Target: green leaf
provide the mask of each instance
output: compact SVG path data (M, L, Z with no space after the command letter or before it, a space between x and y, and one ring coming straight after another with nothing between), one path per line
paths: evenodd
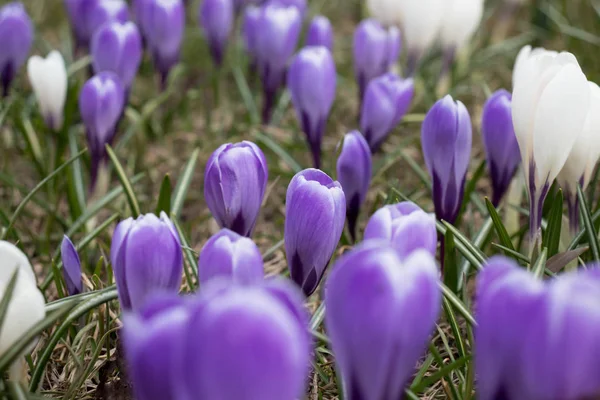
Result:
M589 246L591 251L592 255L594 261L600 261L600 245L598 241L598 236L596 231L594 225L588 204L586 199L580 186L578 184L577 189L577 194L579 201L580 207L580 211L586 232L587 232Z
M562 224L563 210L563 197L562 190L559 189L552 203L552 206L547 217L547 227L542 238L542 245L548 249L548 257L551 257L558 253L560 241Z
M562 269L571 262L575 260L582 254L590 248L588 247L581 247L576 249L556 254L552 257L547 260L546 265L546 269L554 273L558 273Z
M187 193L192 181L194 171L199 157L200 148L195 149L187 163L179 180L178 181L173 194L171 205L171 214L173 215L173 219L179 219Z
M254 97L245 77L239 65L235 65L232 69L233 76L245 106L250 116L250 120L253 125L259 124L261 119Z
M14 272L13 272L9 281L5 289L4 294L0 303L0 332L2 331L2 327L7 313L9 304L12 298L14 289L18 278L19 270L19 266L17 265Z
M515 251L512 241L503 223L501 218L498 214L496 209L488 198L486 196L485 201L489 214L493 221L494 227L502 245L511 251Z
M475 191L479 180L483 177L486 170L486 161L482 160L479 165L466 184L464 192L464 198L459 215L457 219L456 225L460 225L460 222L466 210L469 200L472 200L471 196Z
M448 230L455 236L456 247L467 260L478 269L482 268L486 258L484 254L453 226L445 221L436 221L436 226L439 232L441 232L444 236Z
M109 144L106 144L105 148L110 159L117 173L117 176L123 188L127 198L133 217L135 218L140 215L141 211L136 197L131 184L122 166L113 150Z
M75 220L81 216L86 207L86 198L82 168L82 163L79 159L75 161L70 169L70 173L68 176L68 200L71 212L71 216L72 220ZM68 134L69 150L71 154L75 154L79 151L75 134L74 129L70 129Z
M471 326L476 326L477 324L474 318L471 314L468 309L452 290L442 283L440 285L444 296L465 319Z
M453 362L449 364L444 366L434 373L429 376L425 378L418 384L410 387L411 392L416 393L421 393L428 389L432 385L451 374L452 372L457 370L461 368L471 361L472 357L471 355L463 357L457 359Z
M503 251L509 256L513 258L518 261L522 262L529 266L530 262L529 258L515 250L512 250L506 247L496 243L492 243L491 245L496 248Z
M262 143L270 149L274 153L281 158L281 160L285 163L291 168L294 173L298 173L303 169L297 161L285 150L278 144L270 138L264 134L260 132L255 132L254 135L258 141Z
M443 252L442 256L444 261L443 268L443 280L446 285L455 292L458 292L459 276L458 266L455 247L454 235L451 231L447 231L444 237L444 242L442 248Z
M532 273L537 277L542 277L543 274L546 266L547 255L548 253L548 249L544 247L542 251L538 257L535 263L532 267Z
M168 215L170 214L171 202L171 184L169 174L166 174L161 184L159 196L156 209L156 215L160 215L161 211L166 213Z
M183 251L188 264L191 269L194 276L198 279L198 259L195 255L190 246L186 236L179 223L176 218L171 218L172 221L179 235L182 248ZM191 275L187 269L184 264L184 271L186 278L187 283L189 288L192 289L195 287L194 282Z

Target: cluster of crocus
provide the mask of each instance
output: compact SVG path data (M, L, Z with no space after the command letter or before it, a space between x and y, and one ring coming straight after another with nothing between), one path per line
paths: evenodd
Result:
M10 85L16 74L27 58L33 41L33 27L29 17L21 3L13 2L0 7L0 43L2 43L2 51L0 51L0 83L3 97L8 95Z
M65 0L65 4L72 28L75 39L76 49L87 49L91 40L97 29L107 22L116 21L124 23L129 19L129 13L127 3L122 0Z
M478 398L482 400L508 399L515 400L545 400L554 399L569 400L594 399L600 392L600 384L598 379L596 347L600 324L600 314L597 301L600 295L600 270L595 267L567 273L545 283L503 256L490 259L477 278L477 325L475 333L475 352L478 381Z

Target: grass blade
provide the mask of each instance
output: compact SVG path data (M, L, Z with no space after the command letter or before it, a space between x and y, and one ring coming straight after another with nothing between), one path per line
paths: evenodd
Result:
M117 173L117 176L123 188L127 198L132 214L134 218L140 215L140 209L139 204L136 197L131 184L122 166L113 150L109 144L106 144L106 150L111 161Z
M585 231L587 232L589 247L592 254L593 260L600 261L600 246L598 242L598 236L594 226L589 207L586 199L582 191L580 186L578 184L577 189L577 195L579 200L580 208L580 212L584 223Z
M294 160L292 156L278 144L270 138L264 134L260 132L255 132L255 136L258 141L263 143L266 146L274 153L278 156L292 169L294 173L298 173L303 169L298 162Z
M511 239L496 209L487 197L485 199L486 206L494 225L494 227L499 238L501 245L514 252L515 250Z
M535 276L539 278L543 275L546 265L548 250L545 246L541 253L532 267L532 272Z
M201 149L195 149L187 163L177 184L174 191L171 203L171 214L173 215L173 219L179 219L187 193L192 181L193 176Z
M8 307L12 298L14 290L18 277L19 271L19 267L17 266L10 279L5 289L4 294L0 303L0 332L2 332L2 328L8 309Z
M543 246L548 249L548 257L552 257L558 253L561 233L563 212L563 197L562 190L559 189L552 203L552 206L547 218L547 226L542 239Z
M477 324L474 318L471 314L466 305L459 299L455 293L450 290L447 286L441 283L441 288L444 296L455 308L465 319L471 326L476 326Z
M162 182L160 189L159 196L155 213L158 215L162 212L164 212L168 215L170 214L171 204L171 185L170 178L169 174L166 174Z

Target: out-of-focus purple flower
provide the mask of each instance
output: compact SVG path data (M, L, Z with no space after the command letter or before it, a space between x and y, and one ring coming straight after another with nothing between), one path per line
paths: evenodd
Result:
M116 133L116 128L125 106L125 88L117 75L111 72L102 72L87 81L80 92L79 105L80 114L86 129L91 158L91 186L94 186L100 164L105 159L105 145L111 143Z
M412 79L403 79L393 73L388 73L371 80L368 85L363 99L360 122L361 131L366 138L373 153L377 150L390 133L400 122L410 107L414 92L414 84Z
M99 73L103 71L112 71L117 75L128 90L132 85L138 70L143 55L142 39L139 31L136 25L132 22L121 23L119 22L113 22L104 25L97 30L92 39L91 44L92 65L95 73Z
M264 97L263 119L264 124L270 122L273 109L278 91L285 82L288 63L294 53L299 37L301 29L301 14L296 6L284 6L277 3L262 6L256 23L259 28L254 31L255 56L257 67L262 81Z
M235 14L233 0L204 0L200 8L199 17L199 23L203 30L208 42L212 58L216 65L221 66L223 61L224 55L226 51L227 42L233 28Z
M469 113L461 101L455 102L450 95L436 102L427 114L423 123L421 140L424 158L433 183L433 199L437 218L453 224L458 216L463 200L465 180L470 158L472 143L472 128Z
M249 6L244 9L242 28L242 35L246 52L248 54L252 68L256 68L256 56L257 48L256 41L257 31L260 25L261 9L255 6Z
M363 135L356 130L345 135L341 146L342 148L336 165L337 178L341 185L345 195L346 203L346 214L349 230L353 240L356 241L356 225L360 209L365 200L370 185L372 172L372 159L370 149Z
M181 359L185 350L181 343L186 336L190 316L188 301L174 294L160 295L151 298L136 312L126 312L123 319L123 339L128 368L128 372L131 379L136 400L176 399L179 392L180 383Z
M402 261L411 254L419 249L427 251L433 257L435 257L438 238L437 233L435 216L421 210L417 210L401 218L396 219L392 226L392 233L391 244L397 252Z
M297 8L300 13L300 16L303 18L306 13L307 9L307 0L267 0L262 3L269 4L276 4L281 5L286 7L290 7L291 6Z
M391 400L403 398L404 390L414 372L416 363L425 350L429 337L434 329L441 303L438 268L433 257L425 251L418 251L402 261L390 245L377 239L363 243L336 262L328 279L325 294L326 313L325 317L326 329L330 337L338 368L343 378L348 400L367 399Z
M229 399L244 400L295 400L303 395L310 361L311 343L308 333L308 316L302 304L302 294L287 281L278 281L263 285L241 286L231 282L211 281L202 291L199 299L193 308L183 343L185 350L183 361L182 382L183 396L174 398L225 400Z
M328 175L318 169L306 169L296 174L288 186L286 197L285 242L286 254L292 280L297 283L307 296L311 295L316 289L335 250L342 234L344 226L346 210L346 200L340 183L331 179Z
M81 276L81 264L79 256L75 247L68 236L64 235L61 247L61 257L63 265L63 276L66 284L68 295L75 295L83 292L83 286Z
M354 34L353 51L355 76L359 87L359 99L361 104L368 84L373 79L388 72L392 64L398 57L400 50L400 35L397 28L385 29L376 19L368 19L361 22L357 27Z
M481 125L483 140L493 189L492 204L497 207L507 190L521 160L520 151L513 127L511 111L511 94L505 90L498 90L486 101L483 111Z
M142 0L138 6L141 17L141 22L139 23L153 58L155 66L159 73L161 78L161 83L164 89L171 68L177 64L179 60L185 25L185 7L182 0Z
M320 15L315 17L314 17L309 26L305 42L305 46L325 46L331 53L333 50L333 42L334 38L332 25L328 18Z
M100 27L106 23L115 22L126 23L129 19L129 11L127 3L123 0L99 0L89 9L89 13L87 16L87 26L88 32L87 41L91 40L93 36Z
M165 213L161 211L160 218L153 214L140 215L137 219L129 218L120 222L114 232L111 245L111 262L114 273L121 306L126 310L138 310L148 298L157 293L178 293L181 284L183 268L183 261L179 236L173 224Z
M0 41L1 45L0 56L0 84L3 96L7 96L10 85L18 70L23 64L27 58L33 41L33 27L31 21L22 4L18 2L12 2L5 5L0 8Z
M393 235L393 228L395 223L404 217L417 211L422 211L420 207L412 202L406 201L395 204L385 206L376 211L369 220L365 229L364 236L364 240L373 239L382 239L386 241L391 242Z
M262 256L259 249L251 239L234 232L228 229L224 228L208 240L200 252L198 264L198 270L199 280L202 285L212 279L220 276L230 278L242 284L262 281L264 274L264 268Z
M336 73L334 60L330 52L326 47L320 46L316 47L306 47L298 52L291 63L287 77L287 83L297 115L307 139L313 158L314 168L320 168L321 158L321 145L328 117L335 98L336 84Z
M596 300L600 295L600 274L597 268L569 272L545 283L504 257L493 257L477 277L477 325L475 334L476 366L478 381L478 397L482 400L508 399L539 400L555 399L574 400L592 398L600 392L596 369L599 347L596 340L600 332L600 314Z
M92 34L88 26L88 22L91 11L102 0L64 0L64 2L75 41L75 49L88 47L87 46Z
M250 141L243 141L235 144L229 143L220 146L209 158L205 171L204 194L208 207L221 228L227 228L241 235L249 237L252 233L259 213L265 192L268 179L268 170L266 158L260 148Z

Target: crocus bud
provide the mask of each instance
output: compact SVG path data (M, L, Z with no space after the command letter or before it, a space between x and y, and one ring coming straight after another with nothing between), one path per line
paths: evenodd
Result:
M372 174L372 159L370 149L367 142L362 134L356 130L345 135L342 144L342 149L337 161L337 178L341 185L345 195L346 203L346 215L348 222L349 230L353 240L356 241L356 224L361 206L364 202L370 185Z
M435 215L418 210L395 221L392 226L392 232L391 245L396 250L399 257L403 260L417 250L425 250L433 257L435 257L438 237L437 233Z
M83 291L83 287L81 275L81 262L77 251L68 236L64 235L60 250L61 252L61 257L63 265L63 277L65 281L68 295L75 295L80 293Z
M3 96L7 96L10 85L18 70L23 64L27 58L33 41L33 27L31 21L22 4L17 2L12 2L0 7L0 43L2 43L2 49L0 52L0 84Z
M255 32L255 52L257 67L262 81L264 97L263 118L264 124L270 121L277 93L285 81L288 62L294 53L299 37L301 29L301 14L295 6L283 6L275 3L266 5L260 8L260 13L257 23L258 28Z
M59 131L62 128L64 119L64 107L66 99L68 82L67 72L62 55L57 51L51 51L45 59L39 56L33 56L28 60L27 69L29 79L35 93L40 110L47 127L55 131Z
M99 0L89 9L89 13L87 16L88 42L92 39L97 30L106 23L115 22L126 23L129 19L128 4L123 0Z
M263 1L263 3L268 4L278 4L287 7L291 6L297 8L300 13L301 18L302 17L306 14L307 6L307 0L265 0L267 1ZM258 0L259 4L261 0Z
M288 187L286 197L285 242L286 254L292 280L302 289L306 296L311 295L316 289L335 250L343 232L346 210L346 200L340 183L331 179L328 175L318 169L306 169L296 174L292 179Z
M185 24L185 7L182 0L143 0L140 5L141 11L142 23L139 25L144 29L143 33L154 61L155 66L159 73L161 78L161 85L165 88L168 75L172 67L178 63L180 55L180 50L184 32Z
M203 30L209 45L211 55L215 64L221 67L223 60L226 50L227 42L233 28L235 14L233 0L205 0L200 7L199 18L199 23Z
M368 19L361 22L357 27L354 33L353 44L354 74L359 88L359 99L361 104L368 84L371 80L388 72L392 63L392 58L395 62L400 50L399 31L395 28L385 28L376 19Z
M417 211L422 211L421 208L414 203L409 201L407 201L385 206L376 211L369 220L364 233L364 240L373 239L380 239L391 242L393 235L393 227L396 222L406 216Z
M512 95L504 89L495 92L487 101L484 106L481 123L481 131L493 190L492 199L492 204L497 207L508 189L514 175L520 162L521 158L512 122L511 107Z
M579 229L579 208L577 194L577 185L581 185L582 190L585 190L589 184L594 170L600 156L600 88L594 82L588 82L590 90L590 104L583 130L577 139L561 171L557 177L558 182L565 192L569 211L569 216L571 231L575 234Z
M94 187L100 165L105 158L105 144L111 144L116 132L116 128L124 110L125 102L125 88L117 75L111 72L102 72L90 79L85 83L80 93L79 102L79 108L82 119L85 126L91 159L91 186Z
M178 374L181 370L181 359L186 350L180 345L185 337L189 322L189 307L185 299L174 294L168 295L158 295L151 298L136 312L128 312L124 314L123 323L123 340L129 375L131 379L136 400L146 400L173 399L178 398L180 378Z
M302 397L309 368L311 347L308 333L308 317L302 303L302 295L289 282L279 281L276 290L272 285L242 286L229 282L212 281L204 288L197 303L193 309L183 343L185 350L183 359L182 388L185 396L169 398L208 399L228 399L295 400ZM234 384L230 383L232 376L237 377Z
M469 114L463 103L454 100L448 95L434 104L426 116L422 126L421 142L424 158L430 175L432 179L433 188L432 192L436 215L438 219L454 223L459 213L463 201L465 180L470 158L472 143L472 128Z
M75 48L78 49L87 47L89 41L92 35L90 30L88 21L92 11L101 0L64 0L64 2L75 41Z
M370 81L363 100L360 121L361 131L367 140L372 152L378 150L381 145L391 132L400 122L409 109L414 93L414 84L412 79L403 79L392 73L388 73Z
M256 38L259 27L261 15L261 8L254 6L249 6L244 9L242 28L242 36L246 52L250 59L250 64L254 69L256 66L256 55L257 49Z
M201 250L198 263L198 272L200 284L204 284L210 280L220 276L229 278L242 284L259 282L263 280L264 272L263 259L259 249L251 239L240 235L228 229L224 228L208 240Z
M589 85L574 56L569 53L555 54L543 51L531 55L520 63L513 92L512 113L514 127L529 185L530 205L530 235L532 247L537 240L541 224L541 213L544 200L551 185L563 167L579 135L583 130L590 102Z
M331 53L333 50L333 29L331 23L328 18L320 15L315 17L314 17L309 26L305 42L305 46L325 46Z
M321 161L321 144L329 114L335 98L336 82L336 73L334 60L330 52L326 47L320 46L316 47L307 47L301 50L294 58L290 66L287 78L287 85L291 95L298 119L306 136L313 158L314 167L319 169Z
M95 74L105 71L110 71L115 73L120 79L128 91L135 79L143 55L142 38L136 25L132 22L121 23L119 22L113 22L104 25L97 30L92 39L91 46L92 63Z
M119 223L113 235L110 254L121 305L124 310L138 309L143 305L147 298L156 293L165 292L178 293L181 284L183 268L183 261L179 236L173 224L165 213L161 211L160 218L152 214L141 215L137 219L129 218Z
M222 228L227 228L243 236L250 236L254 228L261 206L265 192L268 179L268 171L266 159L260 148L250 141L243 141L235 144L229 143L221 146L210 156L205 170L204 195L208 206L215 219Z
M441 295L438 269L433 257L425 251L417 251L401 262L393 248L384 242L368 241L343 256L334 266L328 279L325 294L326 315L325 322L338 368L343 379L349 400L366 399L400 399L404 397L404 390L415 371L416 363L425 351L429 338L435 327L441 304Z
M45 317L45 301L42 293L38 290L34 273L30 263L25 254L10 242L0 241L0 298L4 297L8 285L16 270L17 275L16 282L0 331L0 356L2 356L9 350L21 339L25 333L37 325ZM9 367L9 379L20 382L26 379L24 354Z

